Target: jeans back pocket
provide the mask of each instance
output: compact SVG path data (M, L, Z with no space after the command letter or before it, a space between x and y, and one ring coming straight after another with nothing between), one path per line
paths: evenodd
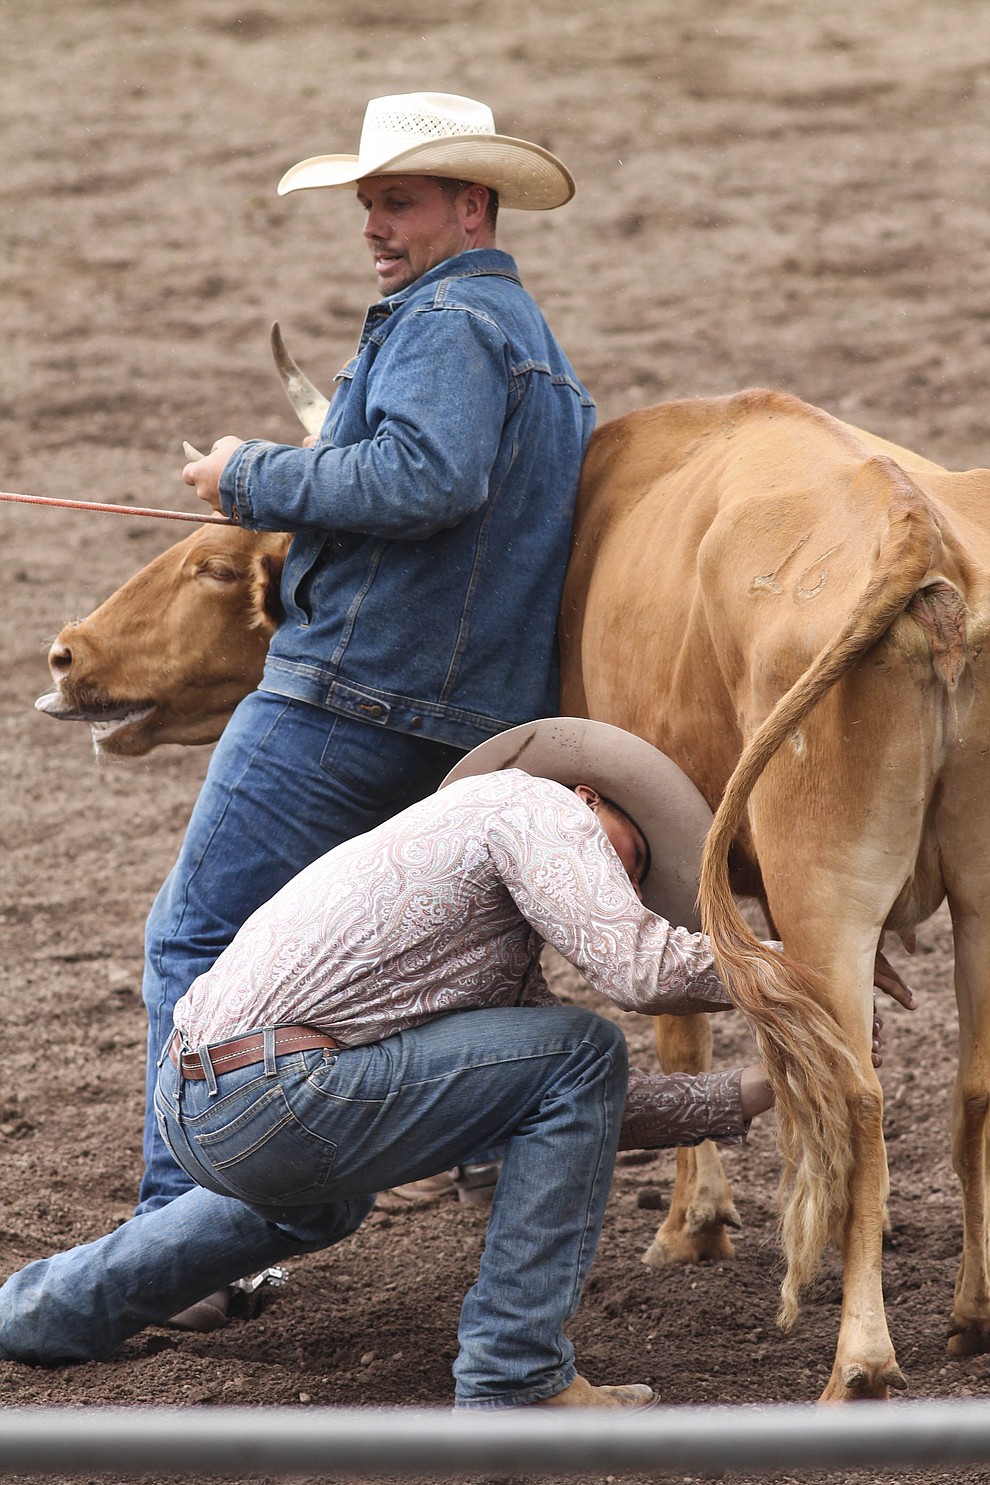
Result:
M233 1195L257 1204L319 1199L336 1158L337 1144L302 1125L294 1114L280 1083L267 1088L231 1119L212 1130L195 1131L189 1128L202 1157Z

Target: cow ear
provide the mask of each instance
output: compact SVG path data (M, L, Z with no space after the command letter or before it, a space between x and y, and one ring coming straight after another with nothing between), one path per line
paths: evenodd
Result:
M265 554L258 559L253 572L252 595L252 627L259 628L270 635L278 625L283 615L280 599L280 584L284 557Z

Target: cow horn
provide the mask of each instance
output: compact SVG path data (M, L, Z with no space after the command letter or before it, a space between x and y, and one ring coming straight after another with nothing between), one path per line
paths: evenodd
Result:
M316 437L320 434L329 406L329 401L320 393L299 368L285 346L277 320L271 328L271 342L273 357L288 398L297 416L308 434Z

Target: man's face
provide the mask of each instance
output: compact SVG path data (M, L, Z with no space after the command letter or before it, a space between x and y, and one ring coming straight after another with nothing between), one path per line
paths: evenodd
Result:
M647 874L650 858L649 847L638 826L620 810L612 809L593 786L578 783L574 788L574 792L596 815L623 867L637 896L643 900L642 884Z
M628 817L603 805L599 812L599 819L628 876L634 891L641 901L643 897L642 882L646 874L648 852L645 840L638 828Z
M433 267L469 247L470 237L466 231L459 197L452 201L433 177L391 175L365 178L357 182L357 198L365 210L364 237L371 250L380 293L387 296L407 287Z

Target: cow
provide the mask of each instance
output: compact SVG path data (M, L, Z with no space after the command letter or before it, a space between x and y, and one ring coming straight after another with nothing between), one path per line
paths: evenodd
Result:
M703 856L700 903L720 968L733 984L762 967L782 989L797 965L794 994L812 994L833 1013L859 1051L859 1068L846 1084L851 1178L826 1217L844 1261L843 1306L835 1363L822 1398L884 1397L903 1384L886 1326L881 1285L881 1249L888 1178L881 1126L882 1096L869 1056L874 956L886 929L907 940L947 896L954 926L961 1037L954 1105L953 1161L963 1189L964 1243L953 1308L950 1351L958 1356L989 1349L990 1317L986 1198L990 1096L990 852L990 766L986 747L990 702L983 651L990 619L990 471L953 473L780 392L754 390L723 398L676 402L628 414L598 431L585 463L561 613L563 709L608 720L644 736L679 763L717 812ZM692 1237L713 1242L736 1217L716 1161L699 1158L693 1171L684 1163L667 1233L653 1247L679 1258ZM789 956L782 967L760 948L728 889L730 851L735 892L758 897ZM682 1023L675 1048L658 1038L666 1066L697 1065L707 1044ZM782 1320L792 1321L798 1289L811 1271L799 1262L784 1282ZM784 1177L802 1160L785 1135ZM689 1232L692 1201L701 1212L700 1233Z
M49 651L48 662L55 689L39 698L35 707L58 720L88 721L97 757L136 758L165 743L202 744L215 743L237 702L259 682L271 637L280 617L279 580L290 537L283 533L253 533L236 526L204 525L157 557L85 619L65 626Z
M779 1318L788 1325L827 1238L835 1241L844 1262L843 1308L835 1359L823 1399L881 1398L904 1386L887 1329L881 1286L881 1253L888 1177L881 1125L882 1095L870 1058L873 964L885 930L909 937L947 896L953 919L961 1035L954 1108L953 1160L963 1191L964 1243L953 1306L951 1354L990 1350L986 1196L990 1063L986 1016L990 883L986 855L988 693L982 649L990 610L990 471L955 473L781 392L756 389L724 397L673 402L627 414L598 428L585 459L561 613L562 710L613 722L649 739L681 766L716 811L702 866L701 912L721 969L753 1016L758 1040L776 1080L782 1160L782 1239L788 1262ZM729 1255L725 1228L739 1221L716 1156L705 1148L680 1162L670 1214L646 1257L650 1263ZM708 1065L707 1021L657 1022L660 1059L670 1068ZM764 948L744 922L731 891L759 899L787 957ZM821 1047L838 1027L830 1065L809 1069L799 1056L802 1016ZM171 626L167 666L186 671L178 626ZM131 681L131 691L152 697L154 681ZM101 694L114 705L115 688L104 680Z

